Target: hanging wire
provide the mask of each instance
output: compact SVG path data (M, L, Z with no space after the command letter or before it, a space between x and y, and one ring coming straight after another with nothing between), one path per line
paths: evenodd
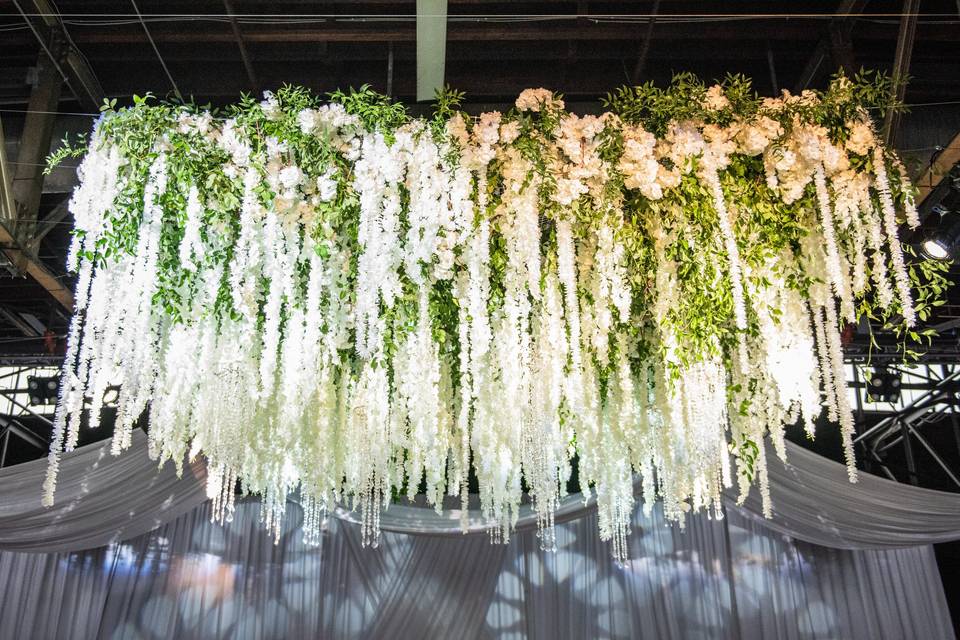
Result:
M691 24L767 20L814 20L823 21L846 17L876 24L897 24L900 17L913 14L831 14L669 14L655 17L662 23L679 24ZM644 24L654 20L653 14L602 14L582 15L560 14L460 14L447 16L449 23L529 23L574 20L600 24ZM239 14L234 17L240 23L248 25L307 25L332 22L353 23L415 22L415 14ZM229 23L229 14L59 14L64 25L83 27L120 26L146 23L201 22ZM915 14L927 19L917 19L919 25L934 24L943 25L960 24L955 14ZM28 30L30 25L12 23L0 26L0 32ZM55 14L22 14L26 16L51 16ZM77 16L73 20L67 16Z
M545 14L458 14L445 16L450 23L527 23L557 21L587 21L596 24L642 24L654 21L673 24L770 20L814 20L823 21L846 17L881 24L896 24L899 19L906 16L918 16L918 24L957 24L957 14L947 13L910 14L906 13L706 13L658 14L647 13L593 14ZM214 22L228 22L232 19L228 13L160 14L142 14L135 5L136 14L118 13L21 13L26 17L58 17L64 24L87 27L116 26L150 23L203 21ZM304 25L324 22L367 23L398 22L415 22L417 14L339 14L319 13L249 14L234 15L237 21L246 24L279 25ZM0 25L0 30L20 30L28 27L23 24ZM432 14L425 14L420 17L445 17Z
M97 117L102 114L93 112L60 111L51 111L5 108L0 108L0 113L32 114L42 114L72 116L84 116ZM960 100L942 101L929 102L905 103L901 106L908 108L917 108L939 106L943 106L960 105Z
M143 27L145 33L164 71L174 90L175 94L178 99L182 100L182 95L157 46L151 35L146 23L138 8L135 0L130 1Z
M656 18L687 19L695 18L768 19L786 18L829 19L848 17L879 18L925 17L930 18L957 18L956 12L831 12L780 12L756 13L752 12L670 13L659 14ZM453 15L425 13L420 16L432 17L499 19L578 19L584 17L639 19L650 19L652 13L601 13L585 16L567 13L490 13L478 14L466 13ZM217 12L193 13L143 13L136 9L134 14L120 12L60 13L26 13L32 17L97 18L180 18L226 18L229 14ZM289 13L237 13L236 17L251 18L368 18L415 19L418 13L356 13L293 12Z
M60 21L63 25L62 32L71 48L82 60L89 68L93 68L89 60L79 47L75 43L65 24L58 6L54 0L49 0Z
M18 109L0 108L0 113L44 114L49 115L62 115L87 116L96 117L100 115L99 113L81 112L48 111L40 110Z
M33 23L27 17L33 14L26 13L18 0L14 0L14 4L26 22L28 27L33 33L41 47L46 54L49 61L56 69L66 82L68 76L64 71L58 61L58 56L55 56L46 43L47 39L45 35L41 34Z

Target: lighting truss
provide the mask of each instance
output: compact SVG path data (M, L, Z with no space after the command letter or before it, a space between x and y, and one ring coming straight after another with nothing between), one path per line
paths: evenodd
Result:
M49 442L26 424L26 418L32 418L51 428L54 408L53 404L34 406L31 397L37 393L29 388L29 379L58 379L59 368L39 365L0 365L0 467L5 466L12 438L16 438L37 452L37 457L41 457L48 449Z
M869 469L877 468L890 479L918 484L917 446L922 448L958 490L960 490L960 469L948 462L941 437L937 445L930 440L934 430L950 429L953 443L960 455L960 416L958 410L960 387L960 364L923 364L908 366L888 364L884 367L888 375L898 376L900 392L898 398L892 402L870 401L870 374L874 374L874 367L864 363L847 364L848 386L852 406L856 407L856 434L854 441L863 465ZM901 447L906 463L905 477L902 469L888 463L888 456L897 447Z

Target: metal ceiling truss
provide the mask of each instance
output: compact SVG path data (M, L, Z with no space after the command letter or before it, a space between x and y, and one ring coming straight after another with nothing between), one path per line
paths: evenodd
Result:
M38 422L52 429L52 413L55 405L31 405L31 391L28 387L28 378L33 377L51 377L57 375L57 370L49 367L31 366L0 367L0 467L5 466L12 447L27 447L38 458L43 456L49 448L49 441L26 423Z
M878 470L892 480L920 484L917 453L923 450L952 484L955 490L960 490L960 468L949 461L960 455L960 416L958 412L958 394L960 390L960 365L953 364L905 366L889 364L884 369L904 381L899 386L901 395L898 401L890 403L874 403L867 400L872 365L852 364L853 379L847 384L856 394L856 435L854 440L859 458L868 470ZM898 447L905 460L905 468L890 463L889 459ZM944 438L944 430L949 430L953 438ZM952 441L951 447L943 447L948 439Z

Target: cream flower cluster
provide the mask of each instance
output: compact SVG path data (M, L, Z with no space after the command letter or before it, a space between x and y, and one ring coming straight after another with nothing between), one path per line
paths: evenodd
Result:
M564 102L551 91L543 88L527 89L522 91L515 102L517 109L521 111L539 112L542 110L562 110L565 106Z
M768 510L765 438L782 457L784 424L801 419L810 431L822 409L839 424L853 473L852 415L845 389L840 332L864 296L875 295L882 306L899 304L908 325L915 321L906 267L897 236L897 199L909 224L917 224L902 167L876 140L869 119L851 120L842 140L790 109L819 99L809 94L770 99L751 117L668 122L659 136L615 115L579 116L563 112L563 101L543 88L523 91L511 113L455 114L439 129L420 119L390 128L369 126L338 103L288 114L278 96L267 95L259 108L272 134L233 119L182 113L156 141L148 166L136 173L119 140L96 134L71 203L77 229L69 265L78 272L77 299L54 430L44 502L52 503L61 453L76 446L82 413L96 426L107 386L121 385L114 453L128 446L135 421L147 412L151 452L161 461L205 457L216 518L230 519L236 484L264 496L264 524L278 533L289 494L299 493L310 539L317 540L324 510L343 503L362 511L364 543L376 544L380 515L394 492L421 493L439 510L448 494L466 502L475 476L483 515L495 540L508 539L522 502L533 500L545 549L553 546L553 513L577 465L581 491L596 495L601 533L623 558L637 480L646 507L660 498L669 517L680 521L692 509L721 509L721 490L737 483L744 497L756 476ZM791 223L800 234L792 244L770 241L750 193L766 203L806 203ZM170 136L184 136L216 162L192 166L171 152ZM707 90L703 109L715 115L733 108L721 86ZM110 232L129 234L127 247L108 255L97 253ZM691 317L694 293L713 302Z

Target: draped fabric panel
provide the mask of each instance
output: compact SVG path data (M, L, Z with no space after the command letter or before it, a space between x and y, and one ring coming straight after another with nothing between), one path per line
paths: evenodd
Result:
M101 546L147 532L190 511L206 500L206 469L202 463L187 464L179 478L173 464L169 462L161 467L148 456L147 435L138 430L132 433L132 446L119 456L111 456L111 439L80 448L62 457L54 507L46 508L41 503L47 460L43 459L0 469L0 549L43 552L76 550Z
M763 518L759 491L753 490L743 505L743 512L763 521L764 525L801 540L829 547L848 549L885 548L944 542L960 538L960 494L923 489L861 472L856 483L849 482L846 467L788 441L786 464L777 459L771 447L767 451L769 481L773 517L767 520ZM725 496L727 505L735 504L735 493L730 492Z
M63 457L55 507L45 509L40 503L46 460L40 460L0 470L0 549L43 552L81 550L136 536L184 514L205 501L205 468L198 462L186 466L180 478L169 461L160 468L148 457L146 436L135 431L131 449L116 457L109 455L110 441L89 445ZM764 520L758 491L754 489L740 508L732 491L724 497L727 509L758 520L762 525L799 540L830 547L848 549L891 548L936 543L960 538L960 494L926 490L863 473L855 485L848 481L845 467L787 442L788 464L782 463L768 450L769 483L774 515ZM450 508L441 514L417 506L393 505L381 516L381 527L386 531L462 537L460 510ZM569 495L558 508L557 520L562 522L584 517L593 510L591 502ZM536 518L528 505L522 508L518 527L520 531L536 528ZM470 531L481 531L485 527L478 513L471 512L468 517ZM336 508L334 515L347 521L358 521L358 513Z
M105 638L109 639L210 638L264 639L277 638L637 638L704 639L711 638L852 639L954 638L931 547L855 551L830 549L795 541L731 510L723 521L693 515L684 529L665 524L657 508L649 518L636 513L629 561L620 567L611 559L608 545L598 539L594 513L557 526L558 552L541 551L535 530L521 531L506 545L492 545L484 533L455 537L383 532L378 548L361 548L358 527L332 517L318 547L303 544L300 507L291 503L278 544L260 525L257 501L240 502L232 522L222 526L209 523L209 502L149 533L93 550L55 554L0 552L0 636L14 638Z

